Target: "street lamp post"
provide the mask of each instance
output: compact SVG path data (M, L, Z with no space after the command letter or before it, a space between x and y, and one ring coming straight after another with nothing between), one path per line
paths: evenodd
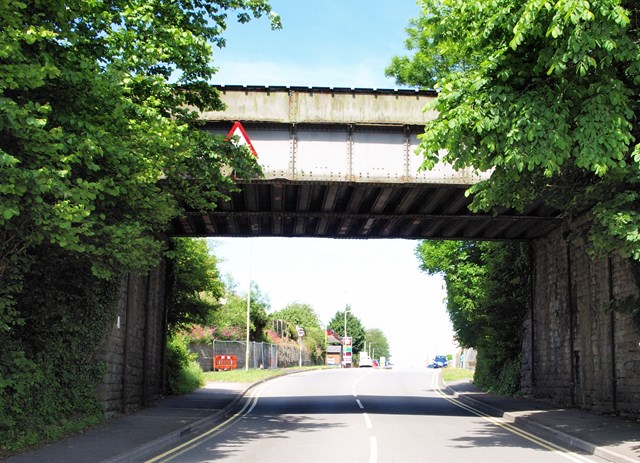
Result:
M245 370L249 370L250 346L249 348L250 336L250 314L251 292L251 269L252 247L252 242L250 237L249 240L249 281L247 294L246 315L246 337L245 360Z

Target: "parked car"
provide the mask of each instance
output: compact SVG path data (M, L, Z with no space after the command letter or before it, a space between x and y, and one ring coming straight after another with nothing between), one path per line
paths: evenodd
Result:
M435 355L432 365L433 368L444 368L448 367L448 361L446 357L447 356L438 355L436 357Z

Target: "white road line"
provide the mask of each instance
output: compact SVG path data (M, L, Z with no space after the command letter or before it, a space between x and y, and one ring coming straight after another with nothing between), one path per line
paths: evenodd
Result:
M371 435L370 438L370 454L369 463L378 463L377 444L377 440L375 435ZM355 398L359 408L364 409L365 408L360 399L357 398L358 396L357 386L360 381L367 376L375 372L371 371L357 379L352 385L352 393ZM367 429L373 430L373 425L369 416L367 413L362 413ZM372 434L376 432L372 431Z
M372 463L377 463L377 458L378 460L377 453L377 441L375 436L370 436L370 455L369 462Z

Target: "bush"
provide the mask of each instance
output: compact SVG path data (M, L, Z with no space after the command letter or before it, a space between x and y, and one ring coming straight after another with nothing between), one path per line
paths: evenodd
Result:
M44 247L35 256L39 264L26 273L23 280L24 290L16 296L16 311L22 321L3 334L0 356L0 456L51 439L56 439L98 422L104 417L102 407L95 395L95 388L102 380L105 365L95 358L99 348L115 317L118 281L99 280L91 275L89 260L73 259L62 252Z
M188 351L186 339L178 335L172 335L169 340L167 347L168 351L168 379L169 393L175 395L184 394L199 388L204 385L204 374L196 359L197 354L191 353Z
M520 358L504 360L492 355L484 349L480 348L478 350L477 365L474 377L474 384L485 391L501 395L513 396L520 394L521 365Z

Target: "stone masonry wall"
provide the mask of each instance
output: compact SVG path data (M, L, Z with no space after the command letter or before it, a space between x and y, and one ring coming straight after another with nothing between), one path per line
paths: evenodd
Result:
M534 263L533 308L524 325L525 331L523 346L522 385L525 392L539 398L547 399L561 406L573 406L603 412L617 412L624 415L640 416L640 331L633 325L630 315L609 310L610 302L638 294L638 289L634 281L629 261L619 258L594 260L586 254L588 243L585 237L587 223L584 219L569 229L556 231L533 243Z
M124 278L121 284L117 315L110 333L104 341L99 358L106 363L107 367L103 381L96 391L104 406L105 414L108 417L138 409L161 396L165 390L165 311L165 299L166 265L163 263L147 275L143 276L130 275Z

